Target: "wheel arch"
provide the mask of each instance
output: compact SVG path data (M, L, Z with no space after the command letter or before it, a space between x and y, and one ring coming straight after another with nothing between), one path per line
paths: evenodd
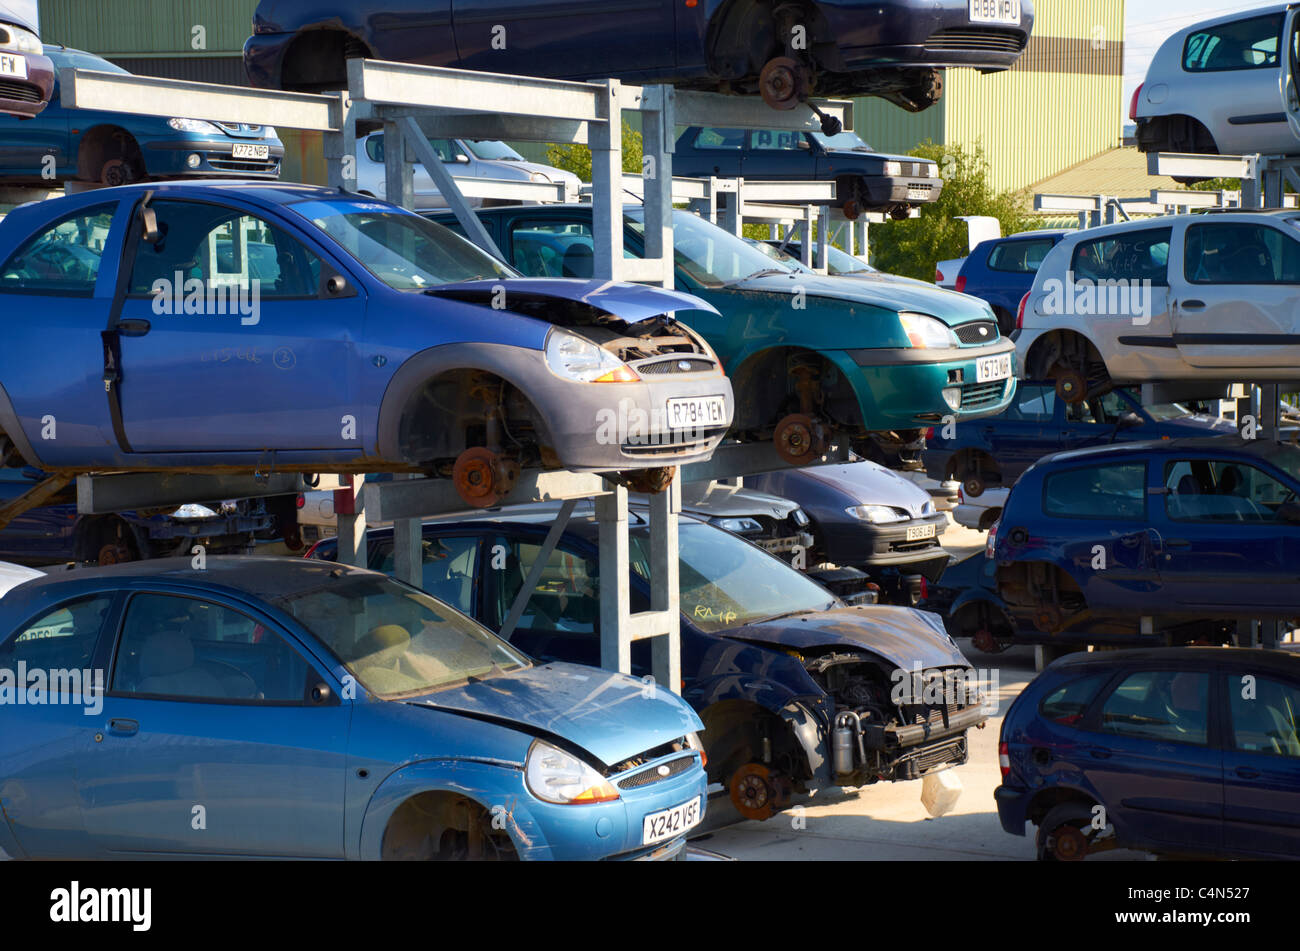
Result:
M784 365L794 355L805 355L815 359L836 376L833 389L825 394L828 400L840 405L850 397L852 402L850 423L866 429L866 417L863 407L873 403L869 389L852 374L846 372L836 359L836 354L793 343L780 343L743 352L733 359L727 373L732 382L737 415L732 427L738 430L763 426L777 422L784 405L793 395L791 381ZM773 389L754 391L758 381L763 380L768 370L776 370L776 377L787 383L779 395ZM837 421L846 422L842 415L836 414Z
M287 90L312 92L347 88L347 59L357 57L376 58L372 45L357 30L335 23L299 29L287 45L280 66L280 86Z
M135 135L121 125L110 123L102 123L92 127L81 134L77 140L76 163L76 177L83 181L99 181L99 174L106 162L114 155L133 165L138 179L147 177L148 171L143 152Z

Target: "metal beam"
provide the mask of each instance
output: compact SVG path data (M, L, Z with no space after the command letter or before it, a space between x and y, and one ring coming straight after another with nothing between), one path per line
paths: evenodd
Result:
M530 116L505 116L494 114L461 113L432 115L419 107L381 106L374 107L377 114L386 119L415 118L429 138L496 139L518 141L554 142L588 144L587 125L581 120Z
M602 668L631 674L630 593L627 567L629 560L628 520L628 495L625 487L616 485L596 501L598 536L600 587L600 651Z
M343 106L339 96L276 91L75 69L63 68L58 71L62 104L64 108L247 123L328 132L342 128Z
M249 475L148 472L114 474L77 476L77 505L79 514L105 514L140 508L148 508L214 500L262 497L299 493L312 490L299 473L274 473L262 482Z
M1149 175L1196 178L1226 178L1255 179L1259 155L1210 155L1179 153L1147 153Z
M676 121L679 126L707 126L723 128L769 129L821 132L821 122L810 109L803 105L787 111L771 109L755 99L717 93L682 90L676 92ZM845 131L853 131L853 102L846 100L813 100L822 111L839 119Z
M468 239L500 260L506 260L482 223L463 197L455 180L440 159L429 141L413 118L401 119L398 124L405 132L406 146L412 149L456 217ZM353 60L349 63L354 66L357 61Z
M382 522L405 518L420 518L440 515L481 511L473 508L461 499L450 479L437 478L368 483L365 488L365 508L373 521ZM598 474L529 469L522 472L513 491L502 504L509 505L527 502L590 498L605 492L604 481Z
M749 475L795 468L781 459L772 443L737 444L724 445L717 448L709 460L681 467L679 478L684 482L696 482L735 478ZM830 446L825 453L805 466L851 462L851 450L847 444Z
M569 499L562 503L555 520L551 525L540 549L522 584L498 633L500 637L508 641L513 633L532 594L535 590L554 550L567 527L571 516L577 504L577 500Z

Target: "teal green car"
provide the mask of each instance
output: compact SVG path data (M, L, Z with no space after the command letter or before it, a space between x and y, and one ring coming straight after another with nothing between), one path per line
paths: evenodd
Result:
M809 462L833 438L847 436L856 450L869 458L896 452L907 462L925 428L999 414L1012 401L1015 387L1015 343L1000 334L995 316L983 300L923 284L881 279L826 277L777 262L741 239L686 211L674 212L675 287L705 299L719 314L692 313L692 325L717 353L733 383L737 410L730 435L746 441L774 441L781 456L794 465ZM477 212L507 261L529 276L591 279L593 262L592 215L590 205L568 204L545 206L499 206ZM643 250L642 208L625 208L625 255L640 256ZM429 217L458 230L451 212L436 212Z

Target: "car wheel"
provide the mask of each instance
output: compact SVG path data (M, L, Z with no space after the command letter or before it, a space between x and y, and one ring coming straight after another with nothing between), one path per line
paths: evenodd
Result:
M1060 803L1050 810L1039 825L1036 837L1037 860L1042 861L1081 861L1088 855L1112 846L1105 843L1110 826L1096 827L1092 805L1079 801Z
M807 96L807 69L792 58L781 56L769 60L761 70L759 78L759 88L762 99L771 108L784 111L792 109Z
M104 186L113 187L129 184L132 180L132 174L130 166L124 159L118 158L106 161L100 171L99 180Z

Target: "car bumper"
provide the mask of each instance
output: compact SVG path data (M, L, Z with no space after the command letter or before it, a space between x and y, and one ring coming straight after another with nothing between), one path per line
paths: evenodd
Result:
M999 785L995 790L994 795L1000 822L1005 832L1015 835L1024 836L1029 797L1028 791L1005 785Z
M942 192L943 180L936 178L892 177L888 176L865 176L861 178L862 186L866 193L866 209L871 210L903 205L916 205L936 201Z
M54 75L54 65L47 56L34 54L12 54L26 61L27 79L0 75L0 114L4 114L27 118L37 116L46 106L53 89Z
M967 0L941 0L935 3L904 3L882 4L870 15L864 15L861 6L836 3L818 4L828 21L829 35L836 38L843 69L851 71L882 65L931 67L970 66L988 69L1004 69L1015 63L1026 47L1033 23L1033 13L1027 2L1023 4L1019 24L972 23ZM883 37L894 41L881 43Z
M946 516L940 512L931 516L909 519L898 523L878 524L863 521L833 538L828 537L826 541L828 559L835 563L868 568L909 568L935 582L949 560L949 554L940 546L939 537L948 522ZM909 530L932 526L934 534L921 538L908 538Z
M264 159L233 158L234 145L243 143L197 139L193 140L168 140L145 143L145 165L150 175L204 178L278 178L285 149L280 143L252 142L246 144L268 145L268 157ZM200 157L197 165L189 165L189 158L192 154Z
M843 351L847 359L841 366L848 378L855 381L867 428L873 430L922 428L944 422L947 416L959 422L999 414L1010 404L1014 396L1016 367L1015 344L1005 337L988 346L941 350L899 349L870 349ZM978 383L977 364L982 358L1012 353L1011 377L987 383ZM941 392L947 387L959 387L960 393L956 406L950 405Z

